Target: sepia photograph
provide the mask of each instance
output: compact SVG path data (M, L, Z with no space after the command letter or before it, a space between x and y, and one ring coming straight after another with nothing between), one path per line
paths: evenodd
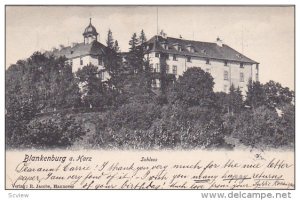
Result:
M63 6L37 5L33 6L5 5L5 14L5 188L14 190L57 189L176 189L192 190L196 189L227 190L231 189L246 190L284 189L295 190L295 6L253 6L149 5L113 6L89 5Z

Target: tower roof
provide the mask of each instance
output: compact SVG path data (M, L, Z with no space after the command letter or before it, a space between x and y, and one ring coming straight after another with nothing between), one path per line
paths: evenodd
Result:
M95 27L93 26L91 22L91 17L90 19L90 23L89 24L85 29L83 35L84 36L92 35L96 35L97 37L98 34Z

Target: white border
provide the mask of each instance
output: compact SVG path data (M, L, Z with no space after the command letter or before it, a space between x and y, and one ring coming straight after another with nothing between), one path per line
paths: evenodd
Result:
M187 0L183 1L175 0L169 2L165 0L144 0L143 2L136 0L126 0L128 1L114 0L99 1L93 0L76 0L70 1L52 0L47 2L39 0L21 1L23 0L1 0L0 16L1 28L0 34L3 42L0 44L3 44L0 49L0 57L4 67L0 73L1 82L0 87L1 100L0 109L1 142L0 153L1 157L0 174L0 187L1 193L0 195L1 199L9 199L7 194L12 193L16 194L21 193L27 193L31 196L27 199L47 200L48 199L102 199L145 199L191 199L201 199L200 193L205 191L188 191L184 190L178 191L127 191L123 190L113 191L41 191L4 191L4 184L4 132L5 128L4 123L5 102L4 83L5 82L4 75L5 66L4 61L4 54L5 50L4 43L4 26L5 4L45 4L49 5L58 4L107 4L149 4L174 4L178 5L187 4L216 5L220 4L222 5L226 4L253 5L262 5L269 4L274 5L283 4L296 5L296 35L298 32L299 23L300 19L297 15L297 8L299 3L295 0L284 1L280 0L265 1L257 0L247 0L243 1L233 0L222 0L200 1L202 2ZM287 191L292 193L292 199L300 199L299 184L299 172L296 168L296 186L297 190L293 191ZM296 148L297 161L296 166L299 166L300 155L299 148ZM300 123L300 119L296 118L296 144L298 144L297 137L298 124ZM299 79L296 83L296 94L299 94L300 82ZM298 98L296 98L296 117L299 113ZM299 49L299 43L296 36L296 50ZM296 68L296 77L299 77L299 72ZM283 191L271 191L272 193L281 192L285 192ZM231 191L220 191L228 194ZM296 59L298 56L298 51L296 51ZM212 192L217 192L217 190L213 190Z

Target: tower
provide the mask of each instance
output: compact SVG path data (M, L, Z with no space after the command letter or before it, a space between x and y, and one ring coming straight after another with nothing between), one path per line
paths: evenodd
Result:
M91 18L90 17L90 22L88 26L85 29L83 34L84 38L84 44L89 44L96 40L97 41L98 34L95 27L93 26L91 22Z

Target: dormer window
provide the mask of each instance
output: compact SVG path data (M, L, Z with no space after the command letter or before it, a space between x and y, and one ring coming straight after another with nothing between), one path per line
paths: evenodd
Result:
M236 55L238 58L242 58L242 55L241 54L237 54Z
M181 48L179 44L178 43L174 43L176 44L173 44L174 48L178 51L180 51L179 48L180 47Z
M194 53L195 51L193 46L191 45L187 45L186 47L189 52Z
M162 42L161 45L164 49L168 50L168 46L166 42Z
M178 47L178 51L182 52L180 51L182 51L182 47L179 45Z
M207 51L203 49L202 48L201 53L206 54L208 54L205 52Z

